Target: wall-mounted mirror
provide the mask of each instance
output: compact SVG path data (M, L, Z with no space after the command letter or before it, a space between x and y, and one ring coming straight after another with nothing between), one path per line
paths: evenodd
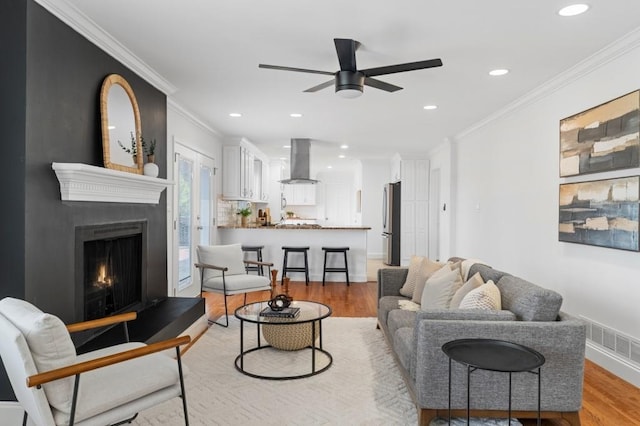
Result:
M103 152L104 166L107 168L141 174L143 170L143 156L141 142L141 126L138 105L132 89L125 79L121 75L111 74L106 77L102 85L100 96Z

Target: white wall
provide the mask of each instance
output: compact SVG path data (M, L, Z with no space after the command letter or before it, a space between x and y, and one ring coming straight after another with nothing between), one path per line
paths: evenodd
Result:
M452 144L448 140L429 153L430 167L430 172L436 170L440 170L439 201L432 196L430 190L429 203L429 238L436 232L435 228L431 226L436 214L438 215L438 223L439 241L436 257L432 252L430 244L429 257L445 260L455 255L451 247L452 239L451 229L453 228L451 220L452 212L455 211L455 207L452 203L452 195L455 191L453 183L452 152Z
M382 201L384 185L389 182L389 178L390 168L388 159L370 159L362 161L362 225L367 226L372 228L368 231L367 250L367 254L368 258L377 259L381 259L383 254L382 223Z
M546 91L495 119L456 140L454 164L454 178L457 189L454 224L455 228L454 248L457 256L481 258L496 268L504 270L559 292L564 298L562 310L572 315L584 316L640 342L640 310L638 306L640 290L640 253L583 245L558 242L558 187L562 181L559 177L559 120L640 88L640 43L635 42L626 53L583 67L583 74L567 75L563 84L555 84L555 89ZM636 386L640 386L640 365L627 361L589 342L587 356ZM639 174L640 170L634 169L587 176L592 179Z

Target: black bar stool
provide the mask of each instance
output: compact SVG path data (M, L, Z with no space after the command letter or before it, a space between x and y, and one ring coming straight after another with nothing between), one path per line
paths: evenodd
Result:
M347 286L350 285L348 268L347 253L350 247L321 247L324 252L323 282L323 287L325 284L325 280L326 272L343 272L346 274L346 278ZM337 254L342 253L344 256L344 267L327 267L327 255L330 253L335 253Z
M283 246L284 253L282 273L282 278L281 285L284 278L287 274L287 272L305 272L305 281L308 287L309 283L308 254L309 247L301 247ZM288 257L289 253L302 253L304 257L304 267L298 266L294 267L288 266Z
M256 259L255 260L261 263L263 259L262 256L262 250L265 246L254 246L242 245L241 247L243 252L245 253L245 259L250 260L247 257L247 253L255 252ZM258 275L263 276L264 274L262 265L258 266L259 265L246 265L245 263L245 268L246 272L255 271Z

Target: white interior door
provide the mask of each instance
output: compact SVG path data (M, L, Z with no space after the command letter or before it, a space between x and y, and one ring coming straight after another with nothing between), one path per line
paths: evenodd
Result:
M324 226L339 226L352 225L352 205L351 188L343 184L333 183L324 183L324 199L325 209Z
M174 173L176 187L174 193L173 239L174 243L173 252L175 253L173 261L174 279L174 295L185 297L198 295L200 286L195 265L197 244L210 245L215 239L215 199L214 160L179 144L175 144Z

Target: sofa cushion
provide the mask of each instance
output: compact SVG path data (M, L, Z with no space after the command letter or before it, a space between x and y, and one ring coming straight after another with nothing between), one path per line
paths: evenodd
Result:
M389 331L389 335L393 336L396 330L401 328L408 327L412 328L415 326L416 318L416 311L411 311L399 309L394 310L389 312L388 316L387 325Z
M73 364L76 360L76 352L73 343L64 323L57 317L43 312L33 305L23 300L8 297L0 300L0 313L8 319L23 335L29 347L35 366L40 373ZM58 409L70 410L70 395L73 388L73 378L66 378L47 383L43 385L44 390L50 405Z
M455 269L446 274L444 274L437 276L433 276L426 281L421 300L421 308L449 308L451 300L454 294L462 285L462 280L459 269Z
M469 292L461 301L459 307L461 309L474 309L497 310L501 310L501 296L498 288L490 279L488 282L477 288Z
M379 299L378 304L378 318L379 322L383 327L387 328L388 315L390 311L398 309L398 302L401 300L408 300L407 298L400 296L384 296Z
M553 290L546 289L520 278L508 275L504 275L496 285L500 289L503 309L507 309L513 312L519 320L528 321L556 321L562 304L562 296Z
M485 283L479 273L475 273L465 284L456 291L450 303L450 308L454 309L459 307L460 303L465 296L471 291L479 287Z
M515 314L507 310L491 310L469 309L433 309L429 310L423 310L416 313L416 322L424 319L435 320L450 320L454 321L458 320L481 321L514 321L517 319Z

